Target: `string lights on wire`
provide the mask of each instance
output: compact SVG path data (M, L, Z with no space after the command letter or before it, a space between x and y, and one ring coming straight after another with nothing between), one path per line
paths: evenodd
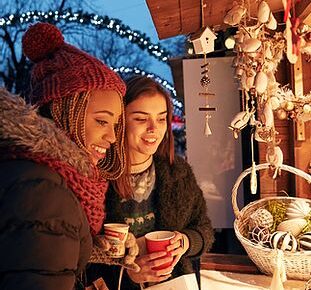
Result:
M148 72L147 72L136 67L126 67L122 66L117 68L111 67L111 69L118 73L122 75L131 74L143 75L152 78L159 83L164 87L171 93L172 97L172 101L174 109L174 115L176 115L181 118L182 118L183 114L183 104L179 101L176 98L177 94L175 89L174 86L167 81L162 79L162 78L155 74Z
M44 22L57 23L63 21L67 23L74 22L83 25L89 25L93 26L97 29L107 29L116 34L122 38L127 38L132 43L136 44L140 49L145 50L152 56L162 62L167 63L169 56L168 51L159 44L155 44L151 43L150 38L145 35L135 30L131 30L129 26L125 25L118 19L113 19L106 16L101 16L94 14L87 13L79 11L77 12L73 12L69 9L62 12L56 11L50 11L46 12L42 11L30 11L19 14L10 14L0 18L0 27L21 25L39 21ZM183 104L176 99L177 93L172 84L158 76L152 73L144 71L136 67L125 67L124 66L116 68L111 67L114 71L122 75L131 74L138 74L145 75L152 78L166 88L171 93L174 111L174 115L183 120Z
M56 23L61 21L78 23L84 25L89 25L93 26L97 29L107 29L114 33L118 34L122 38L127 38L130 42L139 46L142 50L146 50L150 55L167 64L169 56L169 52L159 44L153 44L150 39L145 34L135 30L131 30L129 26L122 24L121 20L110 18L107 16L101 16L96 14L83 12L82 11L72 12L70 8L61 12L57 11L50 11L46 12L42 11L28 11L23 13L9 14L0 18L0 26L14 26L18 24L24 24L38 21Z

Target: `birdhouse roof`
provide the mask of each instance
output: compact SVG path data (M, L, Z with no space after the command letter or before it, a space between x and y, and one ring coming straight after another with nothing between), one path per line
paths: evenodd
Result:
M205 27L200 28L197 32L193 33L190 38L191 41L202 37L203 36L209 35L208 36L210 37L208 38L216 39L217 37L211 29L207 26Z

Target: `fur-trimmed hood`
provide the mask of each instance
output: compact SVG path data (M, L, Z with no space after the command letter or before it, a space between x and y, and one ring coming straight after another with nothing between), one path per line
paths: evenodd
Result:
M86 152L81 149L72 141L68 137L62 130L58 129L52 121L39 115L35 107L26 104L24 100L20 97L12 94L3 88L0 88L0 149L3 153L7 148L15 148L20 149L24 152L46 156L59 161L67 163L74 168L83 176L92 176L93 172L92 170L93 166ZM5 159L5 156L0 157Z

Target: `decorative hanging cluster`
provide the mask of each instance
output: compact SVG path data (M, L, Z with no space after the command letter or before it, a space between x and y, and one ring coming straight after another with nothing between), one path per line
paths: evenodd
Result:
M209 95L210 96L214 96L216 94L210 93L209 94L208 89L210 82L210 78L208 74L209 72L209 67L208 69L209 64L207 61L206 54L204 54L204 63L201 67L202 71L201 74L202 76L200 80L200 84L201 86L204 90L204 92L200 92L199 95L205 97L205 107L201 107L200 106L199 111L205 111L205 125L204 132L205 136L208 136L212 134L209 124L209 119L211 118L210 111L215 111L216 109L217 108L210 107L208 100Z
M277 22L267 2L261 0L258 5L256 23L254 23L254 17L250 17L249 13L243 0L239 2L234 2L232 9L228 11L224 19L225 23L238 28L234 37L235 41L234 50L237 54L233 61L233 67L235 67L235 75L239 82L240 88L242 92L242 111L237 114L232 121L229 127L233 132L236 139L240 130L249 124L254 128L254 139L259 142L265 142L267 145L267 152L266 159L275 169L274 179L280 171L278 169L283 161L283 155L279 146L280 140L277 139L278 132L275 130L274 119L274 114L280 119L291 119L301 122L306 122L311 120L311 94L297 96L286 86L282 86L276 81L275 73L285 51L290 62L297 60L297 55L299 51L311 55L311 28L302 23L297 27L292 27L298 23L295 17L290 18L290 14L286 20L286 28L285 33L276 32Z
M159 44L153 44L150 39L143 33L138 32L140 31L131 30L129 26L125 25L118 19L113 19L106 16L102 16L91 13L87 13L79 11L73 13L70 8L62 12L56 11L50 11L46 12L42 11L29 11L19 14L19 13L7 15L0 18L0 26L14 26L18 24L24 24L38 21L56 23L61 21L78 23L82 25L91 25L96 27L96 29L107 29L123 38L127 38L131 42L139 46L142 50L146 50L150 55L163 62L167 63L169 56L169 52Z

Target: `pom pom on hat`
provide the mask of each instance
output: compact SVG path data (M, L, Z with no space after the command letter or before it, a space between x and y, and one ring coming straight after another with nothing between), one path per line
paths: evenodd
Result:
M31 26L24 35L22 39L23 52L32 62L37 62L43 59L56 50L64 43L64 39L62 34L60 30L55 26L48 23L40 23Z
M25 33L22 40L23 52L34 63L31 74L31 93L30 97L32 104L39 106L46 104L53 100L71 96L78 93L99 89L106 90L114 90L124 97L126 89L125 84L119 76L102 62L98 59L79 49L65 42L62 33L56 26L46 23L36 23L29 28Z

